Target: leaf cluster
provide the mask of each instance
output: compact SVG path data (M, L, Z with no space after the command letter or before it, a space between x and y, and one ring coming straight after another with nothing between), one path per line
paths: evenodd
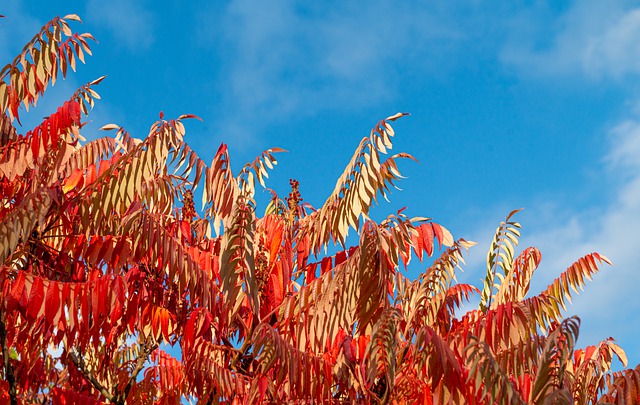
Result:
M262 215L254 198L257 184L264 187L281 148L269 149L234 174L227 145L222 144L209 165L185 142L187 115L155 122L147 135L138 139L114 123L102 127L111 134L86 143L81 133L83 121L99 96L95 89L102 77L82 87L37 127L21 135L14 125L22 108L33 106L46 89L89 53L88 34L73 34L67 21L80 20L74 15L50 21L0 73L0 403L164 404L193 403L402 403L451 404L638 403L639 368L611 373L615 357L626 365L625 352L611 339L583 349L576 348L580 319L566 316L567 304L608 258L595 252L580 258L538 295L529 294L532 276L541 261L541 253L533 246L516 253L521 227L512 211L499 226L488 251L485 277L480 288L456 282L456 273L465 265L464 254L474 243L454 238L446 228L427 217L408 217L403 210L374 222L368 214L381 195L385 199L400 176L398 161L412 157L404 153L386 156L393 146L393 122L407 114L399 113L380 121L361 141L335 187L320 208L302 202L298 182L292 179L289 196L281 199L276 192ZM413 281L403 273L415 255L423 269ZM353 247L346 244L350 229L359 235ZM194 194L202 189L202 205L196 209ZM468 302L475 294L480 295L477 309Z

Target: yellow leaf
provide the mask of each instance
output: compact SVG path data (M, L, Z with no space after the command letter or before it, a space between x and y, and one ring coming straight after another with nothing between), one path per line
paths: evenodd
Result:
M78 15L74 14L69 14L65 16L64 15L63 20L71 20L79 22L83 22L82 21Z
M399 112L392 116L386 118L387 121L394 121L399 118L410 114L406 113L401 113Z
M442 238L441 242L443 245L448 247L453 245L454 242L452 234L445 228L441 226L442 234ZM475 244L476 243L470 242L467 243L471 243Z
M612 342L613 341L608 341L608 345L612 351L616 354L623 365L625 367L627 367L628 361L626 354L622 348L618 345L617 344Z
M69 27L67 23L63 21L61 23L61 27L64 34L64 35L69 36L73 35L72 34L72 32Z
M113 130L121 128L118 125L114 124L107 124L100 128L100 130L105 130L105 131L109 130Z

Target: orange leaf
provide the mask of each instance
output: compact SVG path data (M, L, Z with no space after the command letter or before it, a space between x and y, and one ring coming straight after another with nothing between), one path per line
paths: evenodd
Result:
M78 185L82 186L84 182L83 179L83 170L77 169L66 179L62 188L64 193L66 194L72 190Z

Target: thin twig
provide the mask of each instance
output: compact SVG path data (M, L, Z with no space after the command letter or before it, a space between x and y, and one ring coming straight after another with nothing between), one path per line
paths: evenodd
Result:
M246 352L252 344L251 338L253 334L254 329L253 322L249 330L241 347L234 357L231 363L230 368L235 371L237 371L237 364L240 359L244 356Z
M90 382L105 398L111 402L115 402L114 401L115 396L110 393L96 378L87 368L83 358L75 353L69 353L68 357L76 366L83 374L86 380Z
M150 344L145 342L142 346L142 351L141 355L137 358L136 362L136 366L132 372L128 382L123 391L121 395L117 395L119 400L121 397L121 401L116 402L124 404L132 387L136 380L138 375L142 370L150 354L158 347L157 343Z
M158 347L157 343L145 343L141 345L142 350L136 361L136 365L132 372L128 381L123 391L112 393L98 381L95 377L87 368L82 357L74 353L69 354L69 358L78 368L83 374L86 379L110 402L117 405L124 405L131 389L136 380L138 375L143 369L149 355Z

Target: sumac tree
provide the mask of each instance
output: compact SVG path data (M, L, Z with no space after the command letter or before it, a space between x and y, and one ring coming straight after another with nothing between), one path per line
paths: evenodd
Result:
M572 290L579 287L609 259L594 252L579 259L540 294L529 294L530 280L542 256L533 246L516 253L520 226L511 212L498 228L488 254L486 277L481 289L456 282L454 276L472 242L454 238L444 227L426 218L410 218L400 211L377 223L368 217L369 209L400 178L397 161L412 157L404 153L388 156L394 134L391 123L405 114L397 114L379 122L361 142L325 203L316 209L302 201L296 180L291 180L291 192L283 198L274 194L265 210L258 207L253 195L276 163L277 148L267 150L234 174L226 145L222 144L208 165L184 142L186 116L154 122L148 135L138 140L116 124L103 127L114 134L87 142L81 136L83 121L98 97L94 89L101 78L82 87L38 126L21 135L14 125L48 88L89 54L91 35L73 33L68 22L80 19L72 15L50 21L0 73L0 399L4 403L90 404L269 403L384 403L411 404L638 403L639 368L611 373L612 359L627 360L613 339L585 349L575 348L580 320L563 315ZM403 275L412 255L421 260L439 254L414 281ZM478 308L464 312L459 307L475 293L481 298ZM349 229L359 235L352 247L346 243ZM202 208L193 201L197 187L202 192Z

